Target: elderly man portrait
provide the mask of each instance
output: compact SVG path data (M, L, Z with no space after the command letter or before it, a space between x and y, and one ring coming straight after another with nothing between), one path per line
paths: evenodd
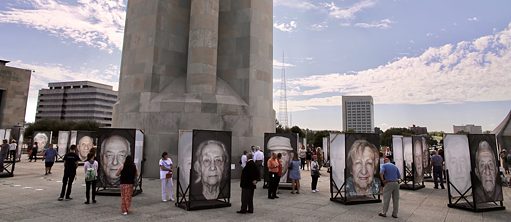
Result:
M100 154L101 171L103 176L100 178L105 185L114 187L119 186L120 182L120 177L116 175L117 170L122 167L124 163L127 156L131 154L130 145L129 141L123 137L116 135L114 135L107 138L102 142Z
M347 155L347 169L349 173L346 183L347 196L367 196L379 193L380 187L380 181L378 177L379 163L379 151L373 144L365 140L356 140L351 147Z
M93 147L94 145L94 141L92 137L88 136L84 136L80 138L77 145L78 153L79 156L82 161L85 161L90 151Z
M502 200L502 192L501 187L498 180L498 169L496 153L494 152L495 148L492 148L488 142L483 140L478 143L477 149L475 155L475 169L474 169L477 180L476 184L473 186L474 190L475 201L478 203L489 202L493 201Z
M224 143L216 140L208 140L199 144L194 154L194 158L192 180L192 187L190 195L192 200L212 200L229 196L229 185L230 158Z
M271 137L268 141L267 146L271 156L273 153L277 154L281 154L280 162L282 165L282 170L279 182L283 183L287 182L288 176L288 166L294 154L293 149L291 145L291 141L289 138L280 136L273 136L275 137Z

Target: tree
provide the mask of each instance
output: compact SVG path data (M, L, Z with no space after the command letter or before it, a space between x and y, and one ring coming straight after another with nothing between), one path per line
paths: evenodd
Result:
M406 128L390 128L385 131L385 132L381 134L380 139L380 145L383 146L391 146L392 142L392 135L398 135L409 136L414 135L413 131L410 130Z
M24 134L24 138L31 139L35 131L52 131L53 138L58 138L58 132L61 131L77 130L90 131L97 131L101 125L97 122L89 120L76 122L74 121L52 120L53 119L43 119L27 125L29 126L25 130Z

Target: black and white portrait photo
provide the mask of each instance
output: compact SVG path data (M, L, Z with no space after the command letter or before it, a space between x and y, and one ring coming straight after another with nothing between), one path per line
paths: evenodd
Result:
M213 200L230 197L230 172L231 136L231 132L219 131L193 130L192 159L192 171L190 193L190 200Z
M445 166L448 171L450 183L452 194L454 196L461 196L455 191L454 187L462 194L466 192L472 186L470 173L471 169L470 152L467 135L463 135L447 134L444 138L444 144ZM471 191L468 191L467 195L471 195Z
M490 202L503 200L502 188L499 173L499 162L497 154L495 135L491 134L470 134L468 137L470 147L472 164L473 170L476 178L474 180L473 188L474 202L479 203Z

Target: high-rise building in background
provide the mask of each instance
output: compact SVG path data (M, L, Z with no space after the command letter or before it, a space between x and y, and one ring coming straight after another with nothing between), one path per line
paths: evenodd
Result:
M374 109L373 100L372 96L342 96L342 117L343 131L349 131L353 130L359 133L369 133L373 132L374 126Z
M36 115L36 120L47 119L54 119L74 121L80 121L89 120L98 122L103 126L111 126L112 122L112 116L113 106L117 100L117 91L113 91L112 86L88 81L76 81L72 82L57 82L48 84L49 89L40 89Z
M482 128L481 126L477 126L473 124L466 124L468 125L460 126L453 125L453 132L456 133L463 132L473 134L482 134Z
M10 128L16 126L22 126L24 123L27 104L29 88L31 76L31 70L12 67L5 65L10 61L0 60L0 128Z

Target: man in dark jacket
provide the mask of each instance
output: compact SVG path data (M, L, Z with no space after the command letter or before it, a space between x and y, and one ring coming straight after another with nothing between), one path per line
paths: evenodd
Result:
M253 213L253 201L254 191L256 187L256 184L260 177L258 169L253 159L253 155L249 152L247 155L247 162L245 166L242 171L240 183L240 187L242 188L241 197L241 210L236 212L242 214L249 213Z
M62 201L65 195L66 200L71 200L70 194L72 189L72 184L76 175L76 169L78 166L78 161L81 161L80 160L79 156L75 153L76 151L76 145L71 145L71 146L68 153L63 157L64 161L64 174L62 182L62 187L60 195L58 199L60 201ZM67 190L66 188L67 185Z

